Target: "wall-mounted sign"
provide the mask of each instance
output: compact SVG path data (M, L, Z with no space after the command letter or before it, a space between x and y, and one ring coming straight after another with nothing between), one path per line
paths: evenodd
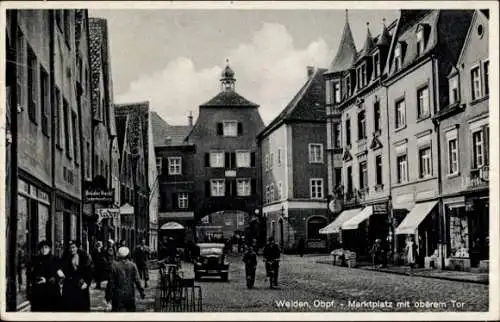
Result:
M112 203L114 198L114 189L110 189L112 190L95 190L93 191L89 190L85 190L85 202L99 202L108 203L106 202Z
M374 204L373 207L373 214L386 214L388 212L387 205L386 203L383 203L379 204Z
M109 203L113 203L114 199L114 189L108 189L106 179L102 176L99 175L94 178L94 180L90 182L86 182L86 186L84 192L84 198L85 202L91 203L96 202Z
M228 177L236 177L236 171L234 170L226 170L225 172L225 176Z

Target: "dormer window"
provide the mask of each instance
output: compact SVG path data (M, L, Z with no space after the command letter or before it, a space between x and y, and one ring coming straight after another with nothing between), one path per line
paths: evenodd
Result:
M345 79L345 83L346 93L347 97L351 96L352 92L351 85L351 80L350 75L347 75Z
M399 42L395 49L394 58L394 69L395 71L399 71L401 69L402 65L402 46Z
M373 79L376 79L380 74L380 57L379 53L375 53L373 57Z
M356 71L357 81L357 86L358 90L366 86L367 73L366 72L366 65L364 62L362 65L358 67Z
M459 92L459 84L458 79L459 81L458 74L453 76L449 79L449 97L450 105L457 103L460 99Z
M339 81L335 81L334 83L333 81L333 99L334 103L340 103L341 99L341 88L340 83Z
M416 34L417 42L417 56L421 56L423 53L425 49L426 43L426 34L427 25L425 24L420 24L417 28Z

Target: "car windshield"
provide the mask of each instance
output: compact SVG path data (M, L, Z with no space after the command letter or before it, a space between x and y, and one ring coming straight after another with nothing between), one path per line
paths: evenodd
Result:
M224 249L220 248L210 247L212 248L201 248L200 251L200 255L207 255L211 254L222 255Z

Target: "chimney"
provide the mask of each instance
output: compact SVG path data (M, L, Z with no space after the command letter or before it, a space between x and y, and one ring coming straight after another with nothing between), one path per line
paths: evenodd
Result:
M188 120L188 124L191 128L193 125L193 120L192 111L189 112Z
M309 80L313 75L315 70L314 66L307 66L307 74Z

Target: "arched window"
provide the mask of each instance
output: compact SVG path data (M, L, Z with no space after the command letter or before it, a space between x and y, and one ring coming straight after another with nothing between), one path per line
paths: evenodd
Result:
M321 239L325 236L320 234L319 235L319 230L327 225L327 220L323 217L318 216L314 216L314 217L309 218L307 222L307 239L311 240L316 239Z

